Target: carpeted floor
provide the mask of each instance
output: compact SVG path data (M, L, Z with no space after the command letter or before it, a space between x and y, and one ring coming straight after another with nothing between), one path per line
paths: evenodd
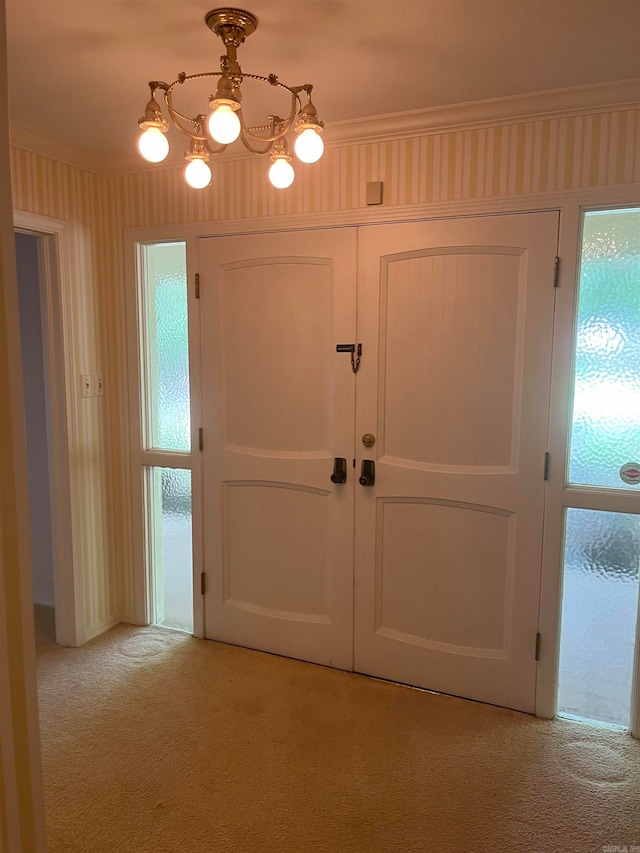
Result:
M434 695L333 670L210 642L155 628L141 629L121 626L80 649L60 648L42 635L39 639L39 684L43 754L50 853L203 853L332 851L478 853L482 851L585 851L601 853L604 846L640 845L640 744L627 734L564 721L542 721L518 713L453 698Z

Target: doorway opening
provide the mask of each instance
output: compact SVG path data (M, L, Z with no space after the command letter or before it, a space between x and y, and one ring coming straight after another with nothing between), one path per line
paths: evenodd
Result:
M640 209L585 211L583 219L573 391L573 403L566 494L563 589L558 702L558 714L626 728L631 725L634 674L638 669L637 641L640 551Z
M31 519L31 526L39 542L32 541L35 599L45 609L44 626L51 636L55 630L55 641L62 645L75 647L85 642L82 587L82 577L76 565L72 535L75 506L71 488L69 398L68 388L70 380L67 334L73 323L70 295L69 248L66 222L24 211L14 210L14 228L16 236L19 270L19 294L21 325L28 328L22 338L27 425L27 447L32 514L47 510L51 520L47 524L37 515ZM34 399L33 408L28 408L31 395ZM36 430L35 444L30 432Z
M16 231L15 239L18 290L27 455L33 601L37 637L51 642L55 640L55 587L52 527L49 434L47 411L47 388L42 313L41 287L42 279L42 236L35 233Z

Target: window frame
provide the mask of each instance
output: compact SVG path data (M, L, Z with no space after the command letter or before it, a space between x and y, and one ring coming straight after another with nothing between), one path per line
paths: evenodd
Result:
M123 615L125 620L140 625L152 624L155 616L155 596L153 570L153 525L152 508L148 505L146 480L152 468L173 468L191 471L192 492L192 544L194 637L204 637L204 608L198 580L202 569L201 469L198 437L199 419L199 315L193 282L197 247L195 238L187 236L178 229L172 229L173 233L126 240L130 263L130 278L135 286L127 288L127 342L129 371L130 449L131 471L130 490L133 519L130 552L132 566L139 567L127 579L132 586L127 592L127 598L134 601L133 613ZM191 434L191 449L187 451L161 449L147 446L148 422L145 411L148 382L147 375L150 340L147 319L148 302L146 286L145 252L147 247L165 243L181 243L185 244L186 266Z
M550 458L544 528L540 615L540 655L536 696L536 715L551 718L556 715L557 706L565 526L566 510L571 508L640 514L640 492L568 484L568 456L571 438L579 285L584 216L590 212L634 208L640 205L628 199L617 199L612 192L611 204L564 204L561 209L561 224L558 254L561 258L557 291L552 364L552 382L548 446ZM634 737L640 737L640 611L637 622L630 720L630 730Z

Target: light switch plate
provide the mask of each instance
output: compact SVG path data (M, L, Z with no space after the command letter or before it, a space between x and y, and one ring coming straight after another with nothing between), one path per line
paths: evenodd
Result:
M92 389L92 374L85 373L81 375L81 398L87 398L93 396Z

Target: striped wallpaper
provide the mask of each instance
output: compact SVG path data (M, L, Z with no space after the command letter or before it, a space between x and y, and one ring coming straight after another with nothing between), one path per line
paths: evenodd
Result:
M118 619L120 608L117 591L118 577L114 567L124 564L109 547L114 535L114 526L121 522L112 515L113 496L118 488L111 471L113 448L110 437L111 412L105 398L80 399L80 373L104 372L114 376L107 366L114 334L109 317L115 282L110 272L113 266L114 246L108 242L104 223L110 217L105 208L105 178L80 169L21 150L11 149L14 208L67 221L70 280L65 288L70 296L62 310L67 360L66 381L72 504L75 508L73 520L73 560L81 569L84 582L84 635L89 636Z
M640 181L640 110L620 110L461 130L387 141L329 147L323 160L314 166L297 165L297 179L289 191L273 190L267 179L268 159L248 158L214 164L212 185L201 193L185 186L181 168L142 167L140 172L107 178L16 148L12 153L14 207L69 221L71 241L72 297L68 321L70 444L75 496L80 513L74 545L85 579L86 635L96 634L121 616L133 620L132 516L128 462L130 443L126 359L122 329L126 328L122 230L131 227L364 210L366 182L384 180L385 206L515 197L520 195L619 185ZM79 399L79 373L102 372L105 378L105 398Z
M309 167L296 162L296 179L289 191L276 190L267 181L269 158L251 158L214 164L212 185L201 193L185 186L181 167L169 169L150 167L141 172L110 179L109 191L112 207L119 211L122 226L158 225L347 211L366 207L365 191L367 181L384 181L384 205L423 204L482 199L640 182L640 110L628 110L431 134L420 137L328 148L322 161Z

